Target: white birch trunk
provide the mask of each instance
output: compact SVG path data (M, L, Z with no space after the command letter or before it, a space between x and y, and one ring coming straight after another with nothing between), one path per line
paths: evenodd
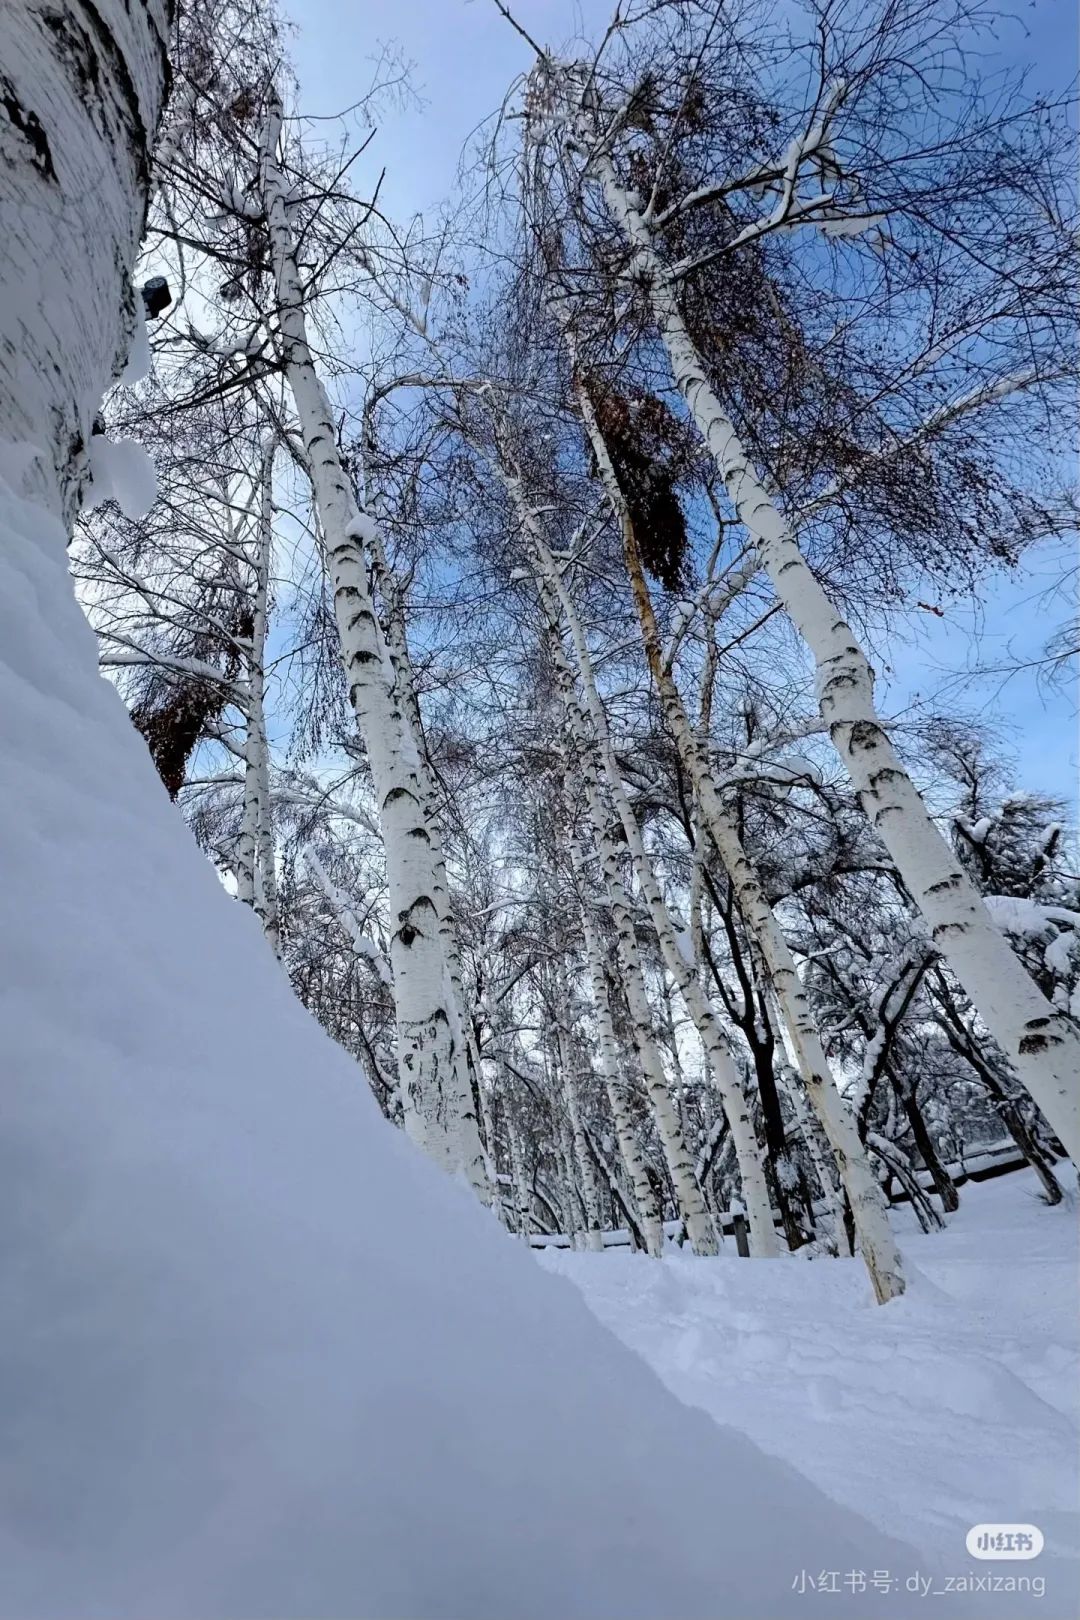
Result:
M652 1010L649 1006L634 927L633 910L621 878L618 853L610 837L593 764L593 752L558 633L558 594L551 582L554 567L514 468L501 452L495 468L504 483L531 548L542 603L551 627L550 643L575 752L575 762L583 786L611 908L635 1046L641 1063L643 1078L675 1194L694 1252L713 1256L718 1250L715 1228L698 1184L652 1029Z
M591 997L598 1037L598 1065L608 1100L621 1157L632 1186L637 1218L649 1256L659 1258L663 1247L663 1228L642 1150L627 1107L625 1086L619 1070L616 1041L602 957L595 925L589 913L584 886L584 863L576 839L571 840L571 854L582 890L581 916Z
M752 1251L756 1257L773 1257L779 1252L761 1154L740 1081L725 1038L692 966L683 958L619 773L580 620L524 495L516 471L503 469L503 476L534 557L544 591L557 605L570 630L595 741L662 955L695 1026L729 1123L742 1177L750 1225ZM587 759L592 749L567 669L562 680L571 731L577 740L581 760ZM700 1228L710 1232L713 1246L717 1242L710 1217L689 1161L686 1178L693 1187ZM682 1134L665 1075L663 1088L675 1140L682 1140ZM610 894L613 881L621 888L617 856L603 861ZM631 913L628 909L629 937L625 943L636 953ZM564 658L556 634L552 639L555 659ZM596 810L593 817L603 823L602 811Z
M421 720L400 593L387 558L381 533L374 523L367 528L364 541L383 602L386 644L395 682L395 695L413 735L417 773L431 846L432 885L447 976L446 995L453 1042L454 1081L457 1090L462 1170L482 1203L490 1204L497 1185L494 1128L462 979L436 795L424 749ZM483 1121L483 1142L480 1135L472 1084L473 1073Z
M106 386L123 367L137 314L130 278L145 219L152 147L166 79L167 1L59 0L51 8L10 0L0 8L0 60L4 95L0 128L0 471L18 492L38 500L71 528L86 471L91 426Z
M1080 1038L1070 1020L1043 997L1009 946L934 821L881 724L874 702L873 671L853 632L836 611L801 552L795 534L765 487L712 387L681 314L676 291L640 211L619 182L609 154L602 150L592 161L610 211L634 252L630 272L649 286L653 310L676 383L722 475L730 501L751 538L780 601L815 659L819 706L833 742L845 762L866 813L929 925L930 935L1074 1160L1080 1159Z
M559 1172L564 1225L572 1248L577 1251L585 1248L585 1237L580 1216L581 1203L574 1173L574 1156L566 1112L557 1106L553 1096L553 1114L555 1118L555 1136L556 1156Z
M580 1093L571 1040L560 1017L557 1027L558 1058L571 1132L571 1139L585 1214L585 1247L592 1252L602 1252L603 1246L600 1218L599 1192L595 1169L586 1138L582 1119Z
M576 754L575 762L583 789L612 914L634 1042L642 1068L643 1078L678 1205L695 1253L714 1256L718 1251L715 1228L694 1174L692 1157L687 1146L653 1030L653 1014L648 999L635 929L634 909L622 879L618 850L612 840L594 769L593 754L558 637L553 628L552 646Z
M275 98L262 138L260 180L276 288L282 356L300 427L330 580L349 696L366 748L378 800L385 851L401 1100L406 1131L420 1147L452 1174L463 1169L460 1084L456 1070L451 1009L447 1007L445 958L441 937L431 838L414 740L397 696L392 671L371 601L362 545L371 523L361 512L338 451L331 406L309 349L303 291L288 214L290 190L277 156L283 114Z
M835 1161L829 1151L829 1145L820 1122L807 1104L799 1077L793 1070L786 1070L790 1084L785 1088L789 1097L817 1178L826 1207L833 1245L838 1256L846 1249L846 1239L842 1203L834 1173ZM783 1043L779 1031L775 1029L774 1038Z
M795 1062L832 1149L849 1199L863 1256L878 1300L882 1303L903 1292L902 1261L889 1224L886 1205L852 1117L836 1088L810 1007L785 938L743 846L737 825L716 790L702 736L691 724L675 680L665 661L633 523L595 413L586 391L578 387L578 400L588 437L617 522L622 531L629 572L649 664L675 745L693 786L697 808L733 886L739 910L760 951L789 1036ZM693 985L699 996L703 995L695 972Z
M272 496L274 445L269 443L264 452L259 481L259 516L255 539L255 578L252 608L252 626L245 705L247 726L245 742L244 802L237 856L237 899L256 910L271 948L280 956L275 848L264 703L266 643L273 525Z

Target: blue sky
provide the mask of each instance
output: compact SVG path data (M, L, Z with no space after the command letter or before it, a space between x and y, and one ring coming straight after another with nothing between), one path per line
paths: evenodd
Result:
M363 0L285 0L297 30L291 51L301 85L301 110L326 116L353 104L371 81L373 62L383 44L395 46L412 65L412 84L423 106L387 111L371 149L372 168L388 168L381 199L389 214L401 218L433 208L453 189L460 153L478 123L499 106L513 77L529 67L528 47L501 18L490 0ZM1063 552L1041 556L1027 574L993 580L978 604L951 604L944 619L915 614L910 639L890 646L892 669L882 680L885 707L895 710L941 689L957 707L990 719L1001 729L1023 785L1076 799L1077 737L1073 683L1051 690L1034 670L969 676L969 672L1037 658L1047 634L1066 614L1066 602L1045 600ZM1077 63L1077 12L1073 0L1007 0L1001 11L997 55L983 55L983 68L1028 63L1041 89L1065 91ZM572 37L593 34L609 19L612 0L512 0L513 13L540 43L558 45Z

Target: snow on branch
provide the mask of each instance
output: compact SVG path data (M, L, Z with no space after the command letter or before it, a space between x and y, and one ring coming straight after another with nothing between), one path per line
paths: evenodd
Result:
M365 934L347 897L334 883L313 850L307 849L304 854L304 863L311 877L324 894L332 911L345 931L354 955L368 962L384 986L392 989L393 977L389 962L378 944Z
M830 238L851 238L875 231L877 246L885 244L881 231L886 215L874 212L851 212L837 194L846 177L831 144L831 123L848 89L842 80L830 91L816 122L791 140L781 160L715 186L701 187L668 207L663 214L644 222L660 229L693 208L742 190L761 194L776 193L772 211L752 221L727 242L681 260L669 273L674 282L714 261L718 257L769 234L814 225ZM821 189L809 195L798 195L805 173L812 172ZM857 194L857 182L850 182L848 191Z

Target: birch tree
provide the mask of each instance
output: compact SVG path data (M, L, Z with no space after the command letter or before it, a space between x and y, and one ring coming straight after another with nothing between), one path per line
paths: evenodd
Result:
M433 846L413 726L399 699L392 663L372 603L363 547L372 531L338 447L330 397L311 353L311 310L328 263L351 249L354 269L365 261L365 248L354 239L371 207L336 190L334 171L309 164L291 128L286 142L277 31L269 6L225 4L218 9L210 35L190 45L187 77L202 117L189 116L182 101L167 143L166 189L183 190L188 217L195 198L214 208L212 240L204 227L191 241L204 257L198 297L220 311L217 333L191 335L189 346L203 351L214 397L253 395L279 414L280 434L310 483L317 542L327 571L348 695L364 743L377 798L387 869L391 961L398 1018L398 1060L406 1126L413 1139L448 1169L464 1172L481 1197L487 1192L478 1132L445 950L445 877ZM167 208L160 236L175 246L187 236L170 221ZM306 252L323 255L320 267L300 270L301 238ZM266 379L280 374L286 394L275 399ZM214 290L208 278L216 265L227 275Z
M695 273L770 236L812 225L840 239L896 222L917 206L910 190L885 184L888 166L850 176L835 154L842 137L842 116L879 85L880 38L868 61L854 58L850 79L828 64L808 119L783 149L708 186L680 190L679 164L669 158L687 138L689 103L700 104L701 87L685 77L673 84L655 71L638 82L609 70L541 58L529 90L533 138L558 148L552 165L581 198L595 190L624 245L620 274L625 298L642 298L688 412L718 469L728 500L777 596L815 661L822 716L861 796L864 806L925 917L929 930L1038 1102L1074 1151L1080 1148L1080 1107L1075 1080L1080 1052L1074 1028L1033 985L990 917L929 813L875 708L871 666L856 637L805 558L792 517L776 487L756 466L714 384L683 313L684 286ZM675 223L711 206L711 240L701 252L672 258L670 243ZM954 419L1037 383L1036 375L997 380L945 412ZM768 211L732 213L761 188L775 198ZM918 19L907 13L895 28L908 41ZM946 423L940 415L919 434L924 444ZM883 195L881 208L866 200L876 180ZM698 61L712 48L712 30L699 43ZM734 40L718 36L715 51L735 51ZM826 28L827 56L843 54ZM884 71L880 83L898 95L899 87ZM665 125L665 139L641 139Z

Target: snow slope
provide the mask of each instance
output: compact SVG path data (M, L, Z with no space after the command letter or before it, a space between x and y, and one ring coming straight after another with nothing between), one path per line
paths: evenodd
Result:
M978 1522L1033 1522L1044 1531L1048 1549L1037 1562L985 1565L999 1572L1038 1572L1047 1578L1044 1598L1016 1597L1016 1615L1075 1620L1080 1607L1080 1544L1080 1276L1077 1269L1076 1181L1066 1168L1071 1194L1063 1205L1047 1209L1029 1170L961 1189L961 1208L944 1233L920 1234L907 1207L892 1212L902 1234L909 1290L885 1310L874 1308L861 1266L842 1261L748 1265L725 1258L709 1264L678 1253L654 1264L615 1250L603 1256L541 1250L543 1267L573 1279L600 1320L643 1356L675 1394L787 1460L833 1497L917 1548L923 1567L958 1573L973 1567L964 1550L965 1532Z
M572 1286L543 1272L462 1189L448 1182L382 1121L355 1066L324 1037L290 993L251 916L226 897L169 803L114 691L96 676L95 645L69 590L61 532L35 508L5 494L0 499L0 1035L5 1059L0 1160L0 1616L159 1620L440 1617L768 1617L805 1612L789 1573L808 1562L897 1558L885 1539L738 1433L718 1434L597 1323Z

